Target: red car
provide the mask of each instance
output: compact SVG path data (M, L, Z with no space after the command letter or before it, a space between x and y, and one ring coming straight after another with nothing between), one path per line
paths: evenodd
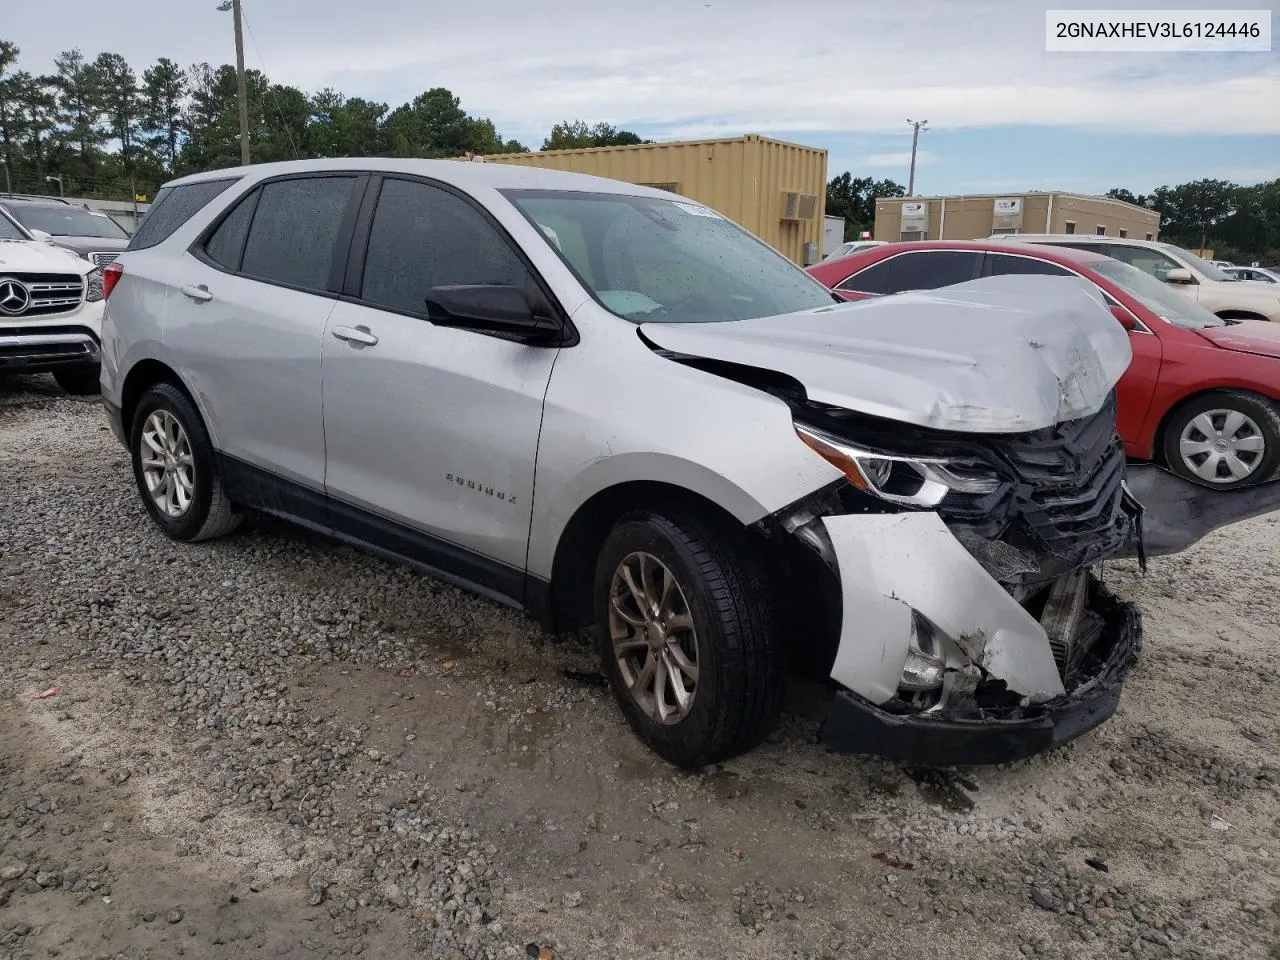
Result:
M1133 357L1130 367L1118 385L1118 429L1130 458L1158 461L1189 480L1218 489L1233 489L1272 479L1280 469L1280 323L1221 320L1189 298L1135 268L1110 257L1060 246L1037 246L996 240L967 242L921 241L888 244L807 268L810 274L845 299L855 300L916 290L928 290L989 276L1007 274L1038 274L1080 277L1099 287L1118 321L1129 330Z

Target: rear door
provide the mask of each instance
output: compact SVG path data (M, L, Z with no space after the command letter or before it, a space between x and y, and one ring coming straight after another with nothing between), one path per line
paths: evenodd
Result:
M359 174L339 173L278 178L261 184L238 202L186 254L168 306L185 316L188 345L183 367L190 386L202 400L217 444L230 461L229 468L253 468L320 492L323 488L325 454L321 402L321 348L326 321L336 302L356 208L366 178Z
M932 290L978 278L981 267L982 252L969 250L922 250L901 253L876 262L838 284L835 291L849 299L858 294L882 296L914 290Z
M1117 385L1117 431L1128 448L1135 448L1158 381L1162 359L1162 342L1130 312L1106 291L1098 288L1113 309L1123 311L1135 328L1128 330L1133 359ZM987 252L983 273L987 276L1016 274L1076 277L1080 275L1058 264L1024 255Z

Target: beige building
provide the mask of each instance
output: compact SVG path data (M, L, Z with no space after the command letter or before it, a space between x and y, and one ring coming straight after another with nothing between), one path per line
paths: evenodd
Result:
M800 265L821 260L826 190L826 151L749 134L740 138L661 143L486 156L485 162L508 163L579 172L668 190L708 206L742 226Z
M994 234L1040 233L1103 235L1113 237L1155 240L1159 235L1159 213L1112 198L1057 192L1030 192L1021 194L964 195L943 197L880 198L876 200L874 236L878 240L968 240L984 238Z

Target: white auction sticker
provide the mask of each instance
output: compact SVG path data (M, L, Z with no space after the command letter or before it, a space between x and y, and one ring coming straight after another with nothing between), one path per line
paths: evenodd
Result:
M1053 52L1151 52L1186 51L1211 52L1266 52L1272 50L1272 11L1268 9L1246 10L1046 10L1046 50Z

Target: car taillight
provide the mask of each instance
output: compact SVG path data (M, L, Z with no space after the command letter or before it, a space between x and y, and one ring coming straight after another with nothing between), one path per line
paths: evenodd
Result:
M103 291L104 299L109 298L114 288L124 272L122 265L117 262L112 262L103 268Z

